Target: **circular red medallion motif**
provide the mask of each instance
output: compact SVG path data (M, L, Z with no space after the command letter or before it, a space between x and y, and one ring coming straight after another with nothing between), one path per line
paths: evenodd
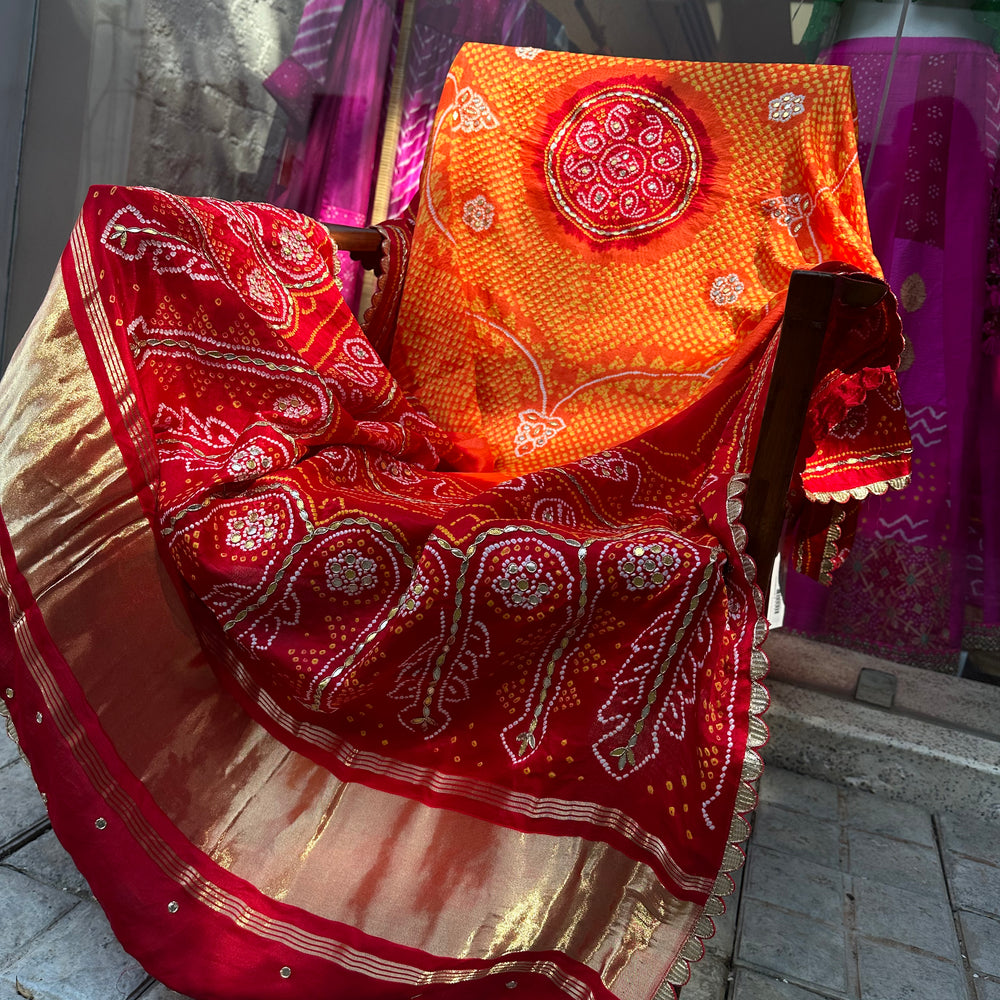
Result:
M693 129L665 98L639 89L618 87L601 90L579 102L556 128L545 150L545 172L549 191L561 213L590 235L603 238L633 236L666 227L681 217L695 195L701 171L701 157Z

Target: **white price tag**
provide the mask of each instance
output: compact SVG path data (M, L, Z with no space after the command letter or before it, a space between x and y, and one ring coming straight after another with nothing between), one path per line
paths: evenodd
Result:
M775 560L771 574L770 589L767 601L767 616L772 630L782 627L785 609L785 603L782 590L781 565L781 558L780 553Z

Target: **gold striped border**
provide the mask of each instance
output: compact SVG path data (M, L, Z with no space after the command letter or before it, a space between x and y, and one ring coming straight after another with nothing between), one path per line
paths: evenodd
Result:
M7 593L15 621L14 632L19 651L42 696L46 708L60 735L98 794L114 810L132 837L163 873L196 900L251 933L304 954L338 964L347 970L390 982L421 986L474 980L497 974L528 973L543 975L575 1000L594 1000L593 990L582 980L571 975L550 960L498 962L482 969L457 969L429 972L395 960L380 958L349 945L303 929L290 922L266 916L235 895L217 885L186 862L159 835L130 796L118 784L73 712L43 657L23 613L17 605L4 565L0 560L0 588Z

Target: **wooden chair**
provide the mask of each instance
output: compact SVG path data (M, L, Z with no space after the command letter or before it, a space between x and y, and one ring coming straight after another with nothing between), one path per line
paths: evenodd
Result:
M868 276L846 276L826 272L794 270L790 280L778 349L771 377L759 439L748 482L742 520L748 534L747 551L758 568L757 582L766 597L786 515L787 498L809 402L835 296L845 305L868 307L875 305L888 290L884 282ZM348 252L368 270L378 269L382 236L377 229L329 225L328 229L340 249Z

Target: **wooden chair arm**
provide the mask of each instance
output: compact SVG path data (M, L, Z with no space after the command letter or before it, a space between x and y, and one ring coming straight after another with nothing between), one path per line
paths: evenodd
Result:
M327 229L339 249L349 252L352 259L359 261L366 270L377 271L381 262L381 250L382 234L373 227L362 228L333 224L326 224Z

